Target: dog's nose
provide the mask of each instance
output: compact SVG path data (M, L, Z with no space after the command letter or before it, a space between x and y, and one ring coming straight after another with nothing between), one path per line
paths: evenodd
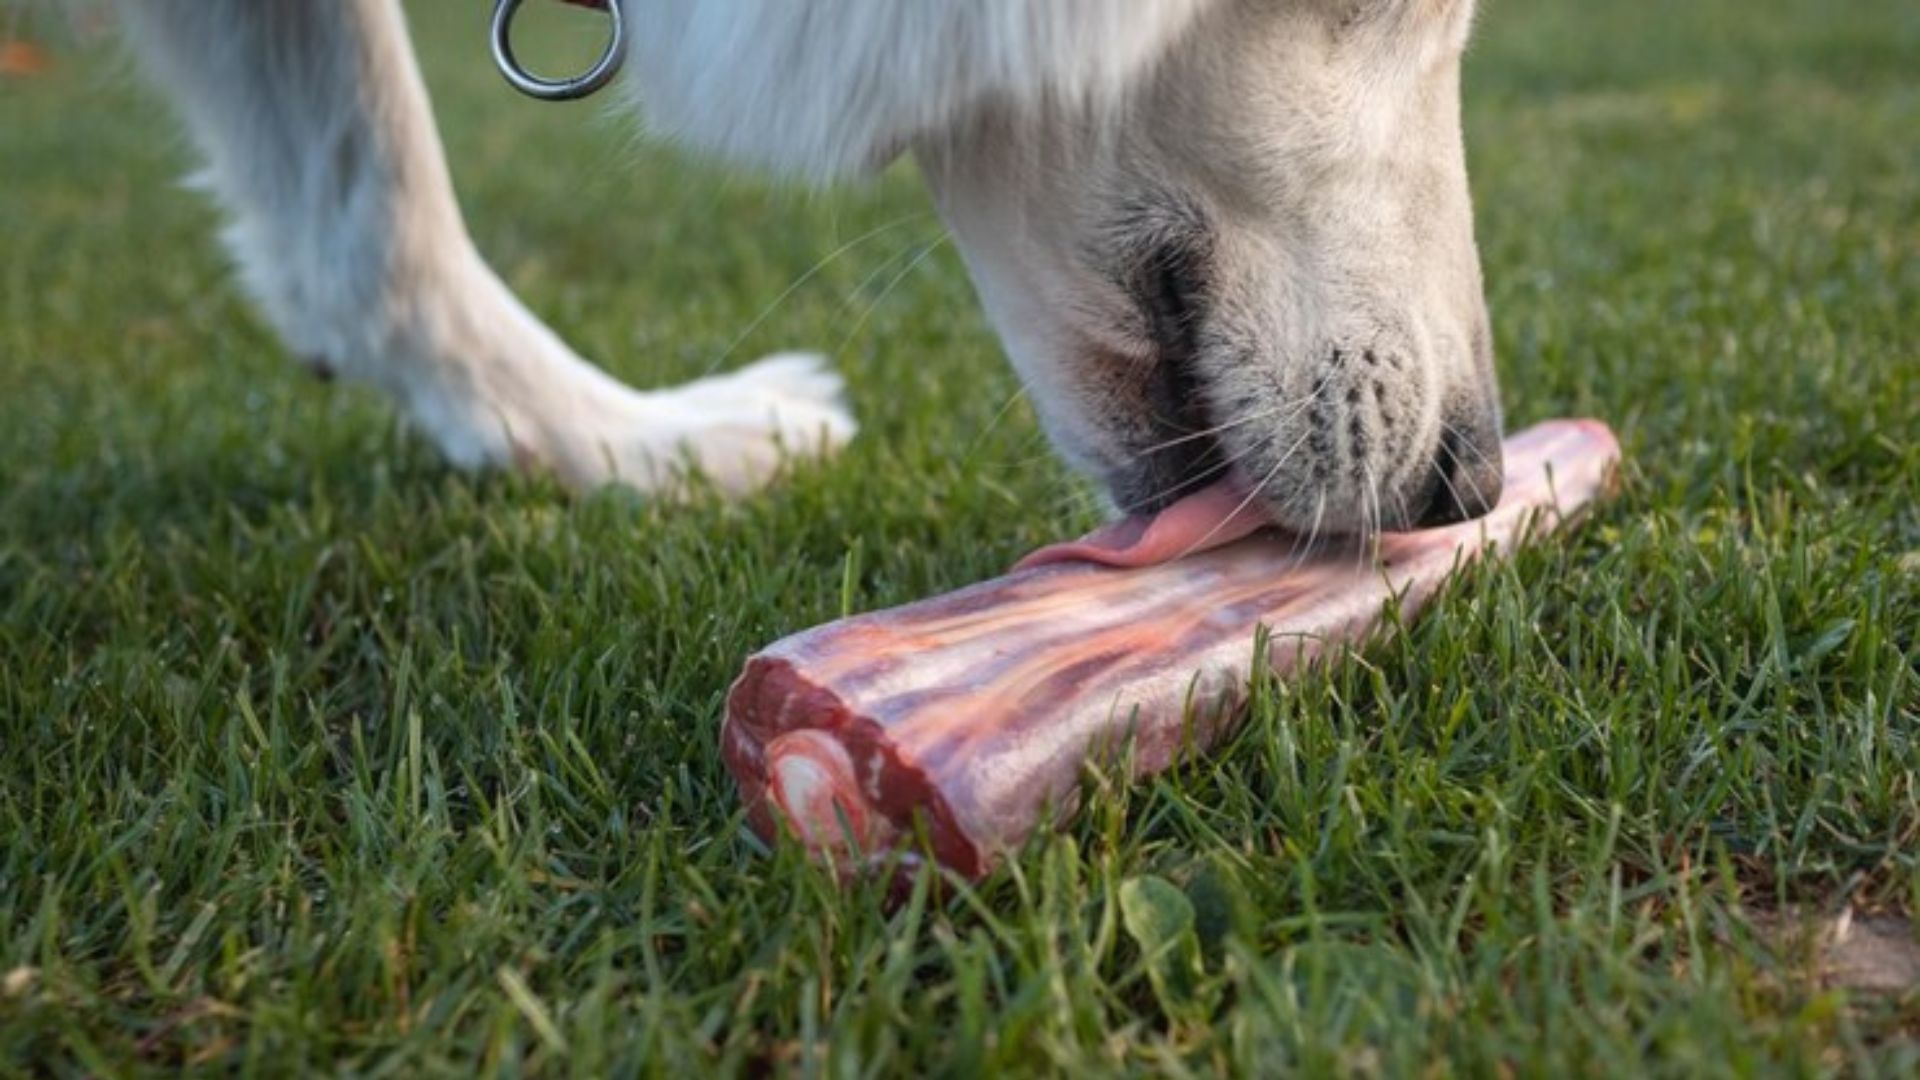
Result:
M1482 439L1465 437L1450 429L1444 437L1434 460L1434 472L1428 504L1417 520L1418 527L1428 528L1465 522L1484 516L1496 506L1501 494L1504 475L1501 446L1497 438Z

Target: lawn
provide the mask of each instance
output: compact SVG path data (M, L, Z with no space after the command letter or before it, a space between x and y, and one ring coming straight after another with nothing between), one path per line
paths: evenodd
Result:
M1096 518L1089 492L1052 460L909 167L866 187L810 195L681 160L597 109L516 101L482 54L480 4L437 1L414 9L455 170L477 239L511 283L574 344L635 384L660 384L790 346L831 352L866 426L849 452L744 505L651 506L615 493L575 500L545 481L449 471L372 396L307 379L235 293L171 125L102 45L52 35L53 69L0 86L0 1071L107 1074L197 1066L265 1072L675 1074L774 1069L841 1075L1260 1071L1392 1075L1893 1074L1920 1070L1920 988L1873 988L1827 943L1836 917L1883 935L1875 957L1912 959L1920 868L1920 7L1906 0L1489 1L1469 67L1467 114L1483 253L1510 422L1586 413L1614 422L1631 455L1622 493L1572 537L1474 573L1407 633L1267 695L1225 749L1148 785L1098 793L1093 811L974 888L920 893L898 910L750 837L716 749L722 694L748 651L793 628L967 583ZM1147 961L1121 894L1194 916L1168 955Z

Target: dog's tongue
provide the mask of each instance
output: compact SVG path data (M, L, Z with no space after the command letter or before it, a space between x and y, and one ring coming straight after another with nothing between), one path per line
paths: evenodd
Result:
M1045 546L1022 559L1014 569L1024 569L1072 560L1088 561L1117 567L1136 568L1159 564L1231 543L1261 528L1267 522L1245 493L1228 483L1218 483L1185 497L1155 515L1133 515L1096 530L1079 540Z

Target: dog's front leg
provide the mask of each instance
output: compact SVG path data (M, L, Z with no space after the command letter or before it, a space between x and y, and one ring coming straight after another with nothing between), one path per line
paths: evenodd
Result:
M123 0L121 10L148 69L175 100L206 160L205 183L230 212L227 240L247 285L291 349L317 370L374 384L389 392L452 460L463 465L510 463L550 468L578 487L616 481L654 492L669 484L689 457L721 488L744 492L766 480L784 451L815 452L839 445L854 432L836 377L807 356L778 356L732 374L650 393L634 392L582 360L523 306L480 257L461 218L397 0Z

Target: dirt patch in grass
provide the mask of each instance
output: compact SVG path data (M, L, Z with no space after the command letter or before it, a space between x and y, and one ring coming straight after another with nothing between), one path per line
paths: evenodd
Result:
M1836 915L1816 915L1806 912L1771 913L1749 918L1758 938L1783 960L1812 975L1823 987L1894 997L1920 994L1920 939L1916 939L1914 925L1908 917L1889 914L1862 915L1849 908Z

